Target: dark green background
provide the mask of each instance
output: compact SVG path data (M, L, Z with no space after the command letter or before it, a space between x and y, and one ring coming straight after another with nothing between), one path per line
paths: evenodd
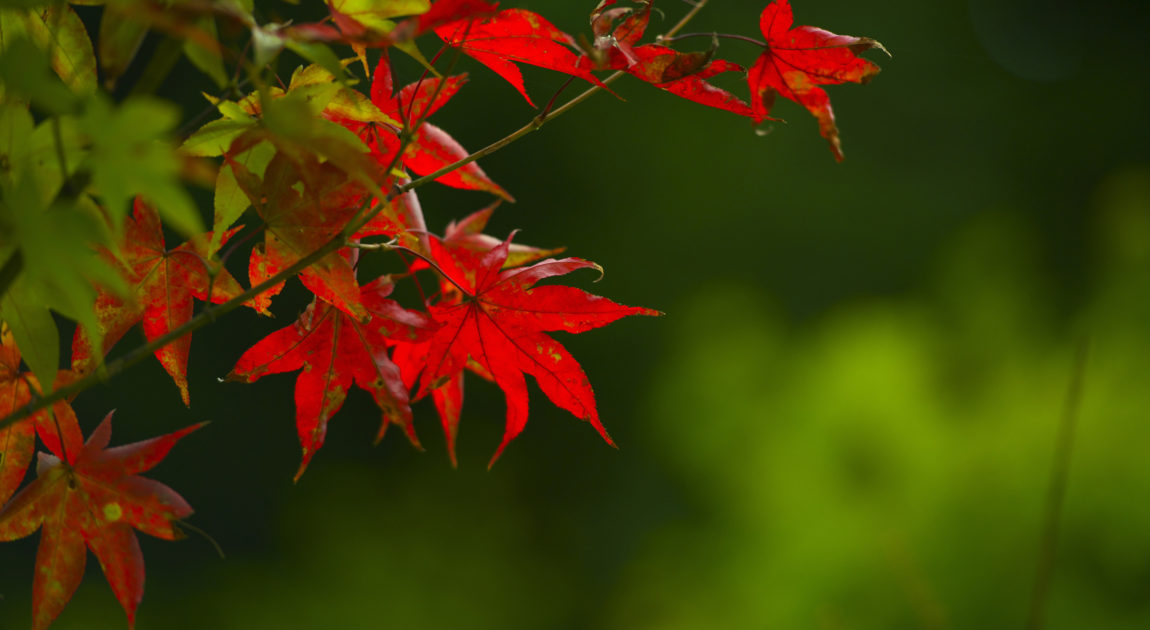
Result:
M895 55L870 85L830 87L847 159L836 165L811 116L787 101L773 112L789 121L759 138L744 119L698 106L629 79L615 84L625 102L603 94L481 164L519 200L498 210L491 232L541 246L562 246L607 268L600 284L587 272L569 282L625 303L663 309L666 318L626 320L581 336L558 335L588 372L617 451L533 389L531 422L490 473L484 468L500 437L504 404L498 388L471 378L459 438L460 468L451 470L433 408L417 404L416 424L428 452L416 453L397 432L372 449L379 413L358 389L330 425L327 443L297 486L292 374L268 377L253 386L218 382L248 345L292 321L304 304L302 289L277 299L273 321L241 311L195 336L190 368L192 407L186 410L159 365L151 361L75 401L85 431L117 407L115 444L140 439L208 418L214 424L182 442L152 475L177 489L198 510L191 522L210 533L229 554L221 561L198 535L176 544L143 539L149 582L138 628L1020 628L1028 613L1060 416L1081 340L1091 347L1047 612L1048 628L1150 628L1150 481L1147 376L1150 372L1150 190L1147 4L1135 2L796 2L796 22L880 39ZM476 63L463 61L473 80L434 120L473 150L521 126L535 114L510 87ZM34 538L0 549L0 627L28 626ZM123 615L91 557L87 579L54 628L120 628ZM760 3L712 1L689 30L756 35ZM419 192L433 230L488 203L485 195L426 187ZM505 3L538 11L569 32L584 32L591 4L555 1ZM195 112L199 76L182 64L163 90ZM563 77L527 69L528 89L544 103ZM725 41L719 55L749 65L754 47ZM686 11L686 4L663 0L659 33ZM717 81L740 92L740 76Z

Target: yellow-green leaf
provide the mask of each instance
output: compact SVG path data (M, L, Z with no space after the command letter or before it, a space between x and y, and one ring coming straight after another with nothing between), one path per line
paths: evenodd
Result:
M101 20L98 38L99 58L101 67L104 72L106 85L111 88L131 63L148 30L146 25L130 17L126 11L114 3L105 7Z
M223 118L212 121L204 125L185 140L180 149L186 154L199 157L214 157L222 155L236 138L245 130L254 126L256 121L245 116L240 120L228 118Z
M28 283L22 278L17 280L4 295L0 297L0 316L10 327L17 346L21 350L22 357L46 391L50 391L59 367L59 334L52 315L39 296L29 290Z
M389 31L393 24L387 18L402 16L423 14L429 10L431 3L427 0L328 0L328 4L332 11L338 24L343 17L349 18L368 29L379 32Z
M95 91L97 84L96 61L92 44L84 24L71 6L64 4L39 8L28 12L27 29L34 42L48 50L52 67L70 89L81 96Z

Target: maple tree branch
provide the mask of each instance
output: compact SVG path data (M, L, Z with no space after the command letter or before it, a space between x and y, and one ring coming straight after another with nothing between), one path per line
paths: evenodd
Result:
M108 363L101 369L26 404L0 419L1 430L58 401L72 397L97 384L106 382L165 346L213 322L221 316L235 310L258 295L295 276L325 256L348 244L355 233L372 219L396 198L486 156L494 153L542 127L545 123L567 112L627 73L617 71L565 103L548 114L538 116L522 128L495 142L437 171L394 188L382 199L372 195L365 200L361 208L339 233L315 250L266 280L224 303L208 306L186 323ZM706 5L708 0L699 0L688 14L664 36L671 37L680 30ZM391 172L406 147L401 136L401 147L386 172ZM458 61L460 56L458 48L451 67ZM380 201L374 209L369 208L373 200Z
M663 35L659 37L672 37L681 30L704 8L708 1L709 0L697 0L693 5L692 9L677 23Z
M576 77L572 76L565 81L550 99L539 115L540 118L546 118L547 116L554 106L559 97L567 87L569 87Z
M401 194L429 183L470 163L494 153L542 127L547 122L563 114L604 88L594 85L549 113L545 112L524 126L501 139L467 156L432 173L414 180L398 189ZM601 81L604 86L627 74L619 70Z
M387 250L389 251L395 249L398 240L394 238L386 242L380 243L371 243L353 242L348 244L348 247L363 250Z
M466 288L462 286L442 269L435 260L417 251L401 245L395 245L393 249L407 252L422 260L447 280L464 294L469 296L473 295Z
M658 43L667 43L686 39L703 37L710 38L729 39L751 43L763 48L767 47L766 42L750 37L741 35L724 33L711 32L707 33L701 32L694 32L677 35L662 35L657 38Z

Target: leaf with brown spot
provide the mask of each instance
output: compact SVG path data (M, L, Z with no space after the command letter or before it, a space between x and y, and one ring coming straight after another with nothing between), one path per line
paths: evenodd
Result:
M527 393L524 374L533 375L543 392L555 404L591 424L608 443L613 443L600 421L591 386L583 370L562 345L544 333L550 331L583 332L631 315L659 315L652 309L625 306L570 286L534 286L538 281L582 269L601 269L592 262L575 258L547 259L525 268L503 269L511 244L511 238L481 255L463 246L432 240L432 252L439 269L456 289L429 310L440 326L429 346L422 372L419 395L425 395L449 382L472 362L502 389L507 401L507 416L503 440L492 459L493 464L507 444L522 431L527 421Z
M46 445L56 450L76 452L81 448L83 438L74 414L66 402L58 402L49 410L43 410L0 430L0 505L7 501L20 485L31 462L37 433ZM7 323L0 322L0 417L4 417L30 402L33 392L39 392L40 388L35 376L20 370L20 354ZM69 371L58 371L55 386L66 385L76 377Z
M125 267L108 250L101 253L105 260L120 267L132 290L132 300L125 301L105 290L98 291L95 308L97 324L103 334L105 352L138 322L142 321L144 333L148 340L154 340L189 321L193 312L193 298L214 303L222 303L239 295L244 290L225 269L220 268L212 281L208 267L214 264L206 254L213 234L208 233L170 250L166 250L162 226L154 207L136 198L132 220L128 221L119 247ZM156 351L155 355L178 387L185 405L190 403L186 373L191 336L185 336ZM102 357L83 330L77 329L72 344L72 369L79 374L86 374L96 368ZM226 242L236 229L222 234L221 243Z
M793 16L789 0L776 0L765 8L760 17L760 27L768 45L748 74L754 120L758 122L768 118L776 94L804 106L818 121L821 135L828 140L837 161L843 160L840 138L828 94L819 86L851 82L865 84L881 70L878 65L857 55L874 47L886 53L886 48L873 39L839 35L811 26L793 27Z
M168 486L136 475L157 465L180 439L204 425L198 424L157 438L108 449L111 433L111 412L81 447L73 450L52 449L52 454L40 453L36 480L24 488L0 512L0 541L12 541L42 530L33 583L33 630L46 629L66 605L83 577L88 548L95 554L114 593L126 613L131 627L144 590L144 562L133 528L168 541L183 537L175 522L192 514L192 508Z
M560 30L540 15L523 9L506 9L489 18L461 20L435 28L436 34L450 46L461 48L468 55L491 69L514 86L529 103L534 106L527 92L517 63L533 65L577 77L610 91L607 87L579 62L580 57L574 51L576 44L572 37Z

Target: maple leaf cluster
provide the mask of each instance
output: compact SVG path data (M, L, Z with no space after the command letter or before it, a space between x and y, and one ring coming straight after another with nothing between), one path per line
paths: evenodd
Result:
M0 502L5 502L0 514L0 541L12 541L41 531L33 584L33 628L46 628L59 614L83 578L88 549L92 550L132 626L144 590L144 563L134 529L171 541L183 537L177 522L193 513L185 500L164 484L137 475L156 466L180 439L204 425L200 423L157 438L109 449L112 413L109 413L85 442L74 411L69 403L60 402L0 431ZM20 356L6 323L0 331L0 413L6 414L27 403L41 388L34 375L19 371ZM30 464L37 435L49 452L40 452L36 468L37 478L13 496ZM57 385L75 377L70 371L59 372Z
M553 332L581 333L632 315L659 315L654 309L629 306L550 280L581 270L603 271L593 262L518 243L484 233L495 205L473 213L437 234L428 229L415 189L415 177L515 201L446 130L428 121L465 86L468 76L429 74L397 90L389 55L399 50L430 66L413 41L429 33L504 78L532 106L520 65L537 66L608 89L596 72L621 71L683 98L760 122L769 119L777 95L799 103L814 115L837 160L843 156L831 104L821 85L869 81L879 67L857 55L879 43L806 26L794 27L789 1L774 0L760 14L761 51L749 69L707 51L679 52L670 36L643 43L653 12L652 0L622 6L615 0L602 0L590 15L591 40L577 40L534 12L472 0L401 1L327 0L329 20L265 28L232 6L212 9L252 29L256 59L286 45L316 63L296 69L288 82L233 100L210 99L221 115L189 136L180 151L188 162L217 158L213 228L168 249L158 209L144 197L136 197L129 216L106 215L111 240L95 248L99 264L116 271L124 286L97 287L92 318L73 337L70 366L47 384L21 369L21 356L6 322L0 336L0 414L7 416L48 392L103 369L104 355L138 323L186 406L192 403L187 373L196 301L247 307L267 317L286 280L297 276L313 300L297 318L244 351L225 380L250 383L271 374L295 372L295 428L303 450L297 481L323 445L328 426L353 385L369 393L380 410L379 440L393 423L418 447L411 404L429 397L439 416L453 466L467 372L500 388L506 401L503 437L490 461L492 465L528 423L528 375L554 405L587 422L610 444L588 377ZM41 532L33 589L33 628L48 627L78 587L90 548L132 624L144 589L144 567L134 529L168 540L180 537L179 523L193 510L169 487L138 475L160 463L175 443L202 425L110 449L111 414L84 440L75 412L65 399L18 421L0 424L0 542ZM359 258L377 251L393 252L405 266L404 272L361 280ZM358 61L368 71L367 50L382 47L366 94L352 88L347 68ZM139 9L155 27L193 39L203 34L149 9ZM749 102L709 81L724 73L746 73ZM392 297L396 282L413 278L422 300L406 307ZM247 289L224 265L247 242ZM331 42L350 46L357 56L345 62L321 54ZM31 465L37 437L48 451L39 453L35 480L19 488Z

